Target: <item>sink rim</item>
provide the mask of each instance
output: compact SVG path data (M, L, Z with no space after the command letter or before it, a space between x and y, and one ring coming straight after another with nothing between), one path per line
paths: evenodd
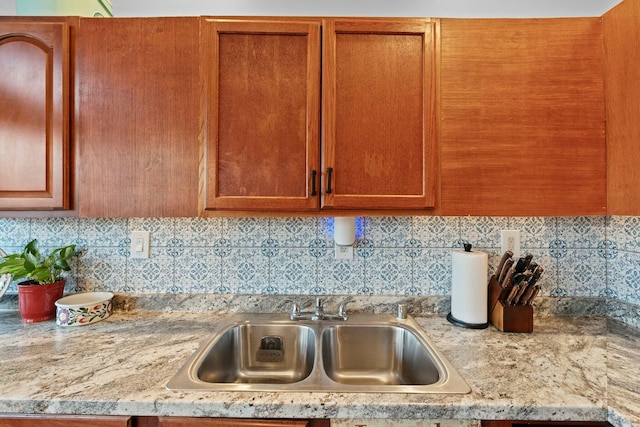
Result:
M389 314L352 314L347 321L330 321L290 320L287 313L235 313L219 322L213 330L210 337L185 361L166 385L167 390L180 391L226 391L231 392L244 391L267 392L311 392L328 393L337 392L435 394L466 394L471 392L471 388L429 338L426 333L410 315L403 321ZM398 326L414 334L431 356L439 372L439 380L433 384L423 385L366 385L338 383L330 378L324 369L322 337L325 330L337 325L344 326ZM283 325L287 324L310 327L315 335L315 357L310 375L298 382L273 384L261 383L213 383L200 380L197 375L198 367L215 342L228 329L245 324Z

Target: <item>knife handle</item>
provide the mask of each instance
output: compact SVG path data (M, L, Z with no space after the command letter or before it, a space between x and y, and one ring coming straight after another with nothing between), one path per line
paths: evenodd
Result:
M518 259L518 260L515 267L516 271L516 273L520 273L524 272L527 264L525 256Z
M527 282L523 282L518 286L520 287L517 293L514 297L512 301L512 305L518 305L523 295L525 294L528 287L528 283Z
M531 306L533 301L540 291L541 288L540 285L534 285L534 289L532 294L527 301L523 301L523 305L527 305Z
M511 303L513 300L513 299L518 292L520 287L520 285L516 285L512 287L507 297L504 302L505 305L511 305Z
M527 286L526 290L520 298L519 301L521 305L527 305L527 303L531 298L535 290L535 286L531 284L528 285L530 286Z
M514 261L512 258L508 258L510 259L507 259L503 266L499 276L498 279L498 283L502 283L503 282L506 275L509 270L513 265Z
M501 283L500 281L500 287L504 289L508 287L511 283L512 278L515 272L515 270L512 266L507 272Z
M503 267L507 260L507 259L512 258L513 254L512 250L508 250L504 252L495 271L496 278L499 279L499 277L502 271ZM499 283L501 283L500 280Z

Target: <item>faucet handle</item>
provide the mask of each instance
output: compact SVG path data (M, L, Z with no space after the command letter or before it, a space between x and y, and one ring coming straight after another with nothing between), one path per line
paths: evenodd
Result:
M292 304L290 312L290 317L293 321L293 318L299 315L300 315L300 307L298 303L291 299L288 299L284 300L284 303L290 303Z
M338 315L345 318L347 317L347 309L346 307L349 302L353 302L354 300L353 298L349 298L345 300L339 305L338 311Z

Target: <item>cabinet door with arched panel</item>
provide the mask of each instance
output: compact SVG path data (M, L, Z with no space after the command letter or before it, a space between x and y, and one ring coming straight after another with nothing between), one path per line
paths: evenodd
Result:
M68 22L0 22L0 210L12 210L69 209L69 164L70 154L69 137L70 83L70 39Z

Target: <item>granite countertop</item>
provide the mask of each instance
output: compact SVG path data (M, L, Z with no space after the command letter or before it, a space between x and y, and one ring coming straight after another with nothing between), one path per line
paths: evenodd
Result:
M165 384L198 346L210 336L211 330L226 314L199 313L117 312L103 322L81 327L57 327L53 321L22 325L18 312L0 311L0 413L196 416L270 418L369 418L575 420L609 421L619 427L640 425L640 331L602 317L573 317L541 316L536 318L533 334L505 334L492 327L484 330L469 330L453 326L442 316L416 317L417 322L473 389L468 395L345 393L179 392L165 390Z

